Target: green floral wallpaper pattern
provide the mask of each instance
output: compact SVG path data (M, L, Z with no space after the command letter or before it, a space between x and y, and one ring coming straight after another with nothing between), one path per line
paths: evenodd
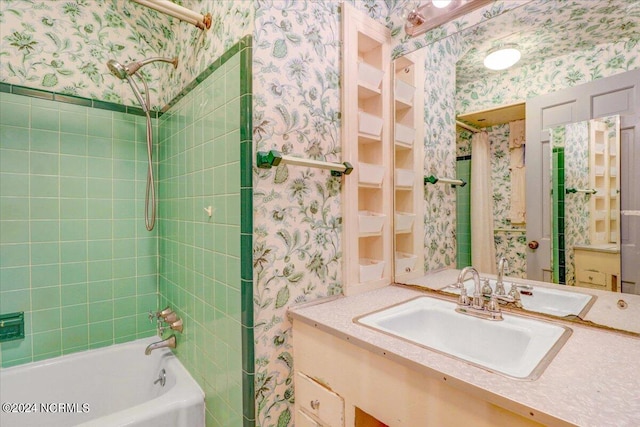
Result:
M110 74L106 66L108 59L114 59L122 63L155 56L178 57L179 64L176 70L166 64L156 63L145 66L140 72L149 86L152 107L158 111L178 95L180 91L211 63L244 35L251 33L253 22L252 0L184 0L182 5L195 11L210 12L213 17L212 29L204 31L128 0L1 0L0 5L0 80L8 83L111 102L137 106L137 102L127 83Z
M42 1L34 0L5 0L0 3L0 78L3 82L112 102L134 104L129 89L109 73L105 63L112 58L123 61L158 55L162 52L175 50L176 37L175 30L168 17L150 13L144 8L132 2L109 0ZM153 66L144 68L145 76L149 81L158 80L158 70ZM151 85L153 103L157 105L158 86Z

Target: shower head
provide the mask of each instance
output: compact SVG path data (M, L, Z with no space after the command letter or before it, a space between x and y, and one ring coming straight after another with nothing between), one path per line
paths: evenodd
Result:
M133 75L143 66L153 62L162 62L171 63L176 69L178 64L178 57L172 58L154 57L138 61L131 62L124 65L112 59L107 62L107 66L113 75L121 79L126 79L127 76Z
M112 59L107 62L107 65L111 73L115 76L121 79L125 79L129 75L125 66L118 62Z
M153 57L139 61L135 61L124 65L113 59L112 59L107 62L107 66L112 74L120 79L128 81L133 91L136 98L140 104L144 112L147 113L150 111L148 90L146 82L138 72L139 69L145 65L157 61L171 63L177 69L178 57L173 58ZM143 83L145 88L146 103L137 85L131 76L133 75L137 75Z

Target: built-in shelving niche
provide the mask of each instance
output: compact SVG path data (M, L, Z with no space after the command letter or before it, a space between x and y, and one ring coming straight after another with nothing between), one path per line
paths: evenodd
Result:
M393 208L391 203L393 186L392 161L393 156L391 108L390 30L345 2L342 6L344 41L342 55L343 60L342 105L343 158L355 166L354 173L344 182L343 201L343 220L344 292L348 295L382 287L391 283L393 266L392 245Z

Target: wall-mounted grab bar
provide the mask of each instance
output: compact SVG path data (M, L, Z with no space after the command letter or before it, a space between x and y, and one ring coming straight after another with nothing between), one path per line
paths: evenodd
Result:
M429 176L425 176L424 178L424 182L425 186L428 183L435 184L437 183L450 184L455 187L456 186L464 187L467 184L465 180L460 179L440 178L436 177L433 175Z
M565 191L566 194L581 193L590 194L588 195L593 195L597 193L597 189L588 189L570 188L566 188Z
M276 150L271 150L268 152L257 152L257 158L256 163L258 168L270 168L273 166L277 166L281 163L294 165L311 167L323 169L331 171L331 175L336 176L348 175L353 171L353 167L348 161L340 164L300 158L292 156L283 155Z

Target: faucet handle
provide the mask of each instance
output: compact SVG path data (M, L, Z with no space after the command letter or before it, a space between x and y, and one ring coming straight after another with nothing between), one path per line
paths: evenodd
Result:
M521 300L520 294L518 289L518 285L514 283L512 283L510 290L508 294L508 295L514 299L514 301L518 301Z
M499 304L497 298L496 294L492 294L490 299L487 305L487 310L491 312L499 312L500 310Z
M495 294L500 295L506 295L506 292L503 281L502 280L498 280L496 283Z
M169 323L173 323L179 319L176 313L172 311L165 316L163 318L164 322Z
M482 294L485 295L491 295L493 294L493 290L490 285L489 279L485 278L484 280L483 278Z
M164 319L168 316L173 313L173 310L168 306L162 310L156 313L156 316L159 318Z
M181 333L183 332L183 320L181 319L179 319L170 324L170 329L177 331Z
M459 302L459 305L464 306L469 306L470 304L470 302L469 297L468 297L466 288L463 286L460 290L460 294L458 302Z

